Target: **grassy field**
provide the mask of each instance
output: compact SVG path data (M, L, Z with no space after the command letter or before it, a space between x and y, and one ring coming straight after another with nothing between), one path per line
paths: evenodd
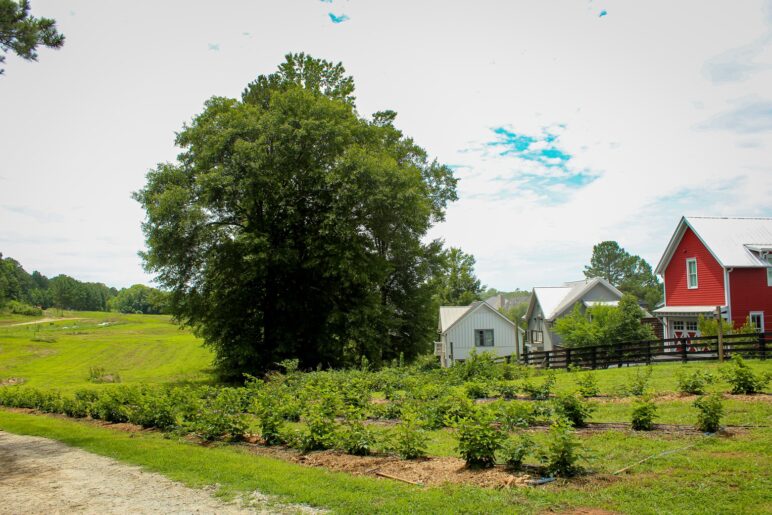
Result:
M213 380L211 369L212 355L190 331L179 329L167 316L139 315L93 312L64 312L63 317L81 319L44 322L39 324L13 325L36 320L35 318L14 316L0 318L0 382L11 378L23 380L25 384L41 388L56 388L65 391L92 385L89 381L90 367L101 367L111 374L119 374L122 383L207 383Z
M384 479L356 476L255 454L244 444L218 443L202 446L173 434L150 431L131 433L97 425L93 421L0 409L0 430L52 438L89 451L148 468L194 487L218 484L220 496L248 494L256 489L284 502L303 503L341 513L545 513L591 508L627 513L772 513L772 399L767 395L726 397L723 424L731 426L728 434L707 435L691 430L636 432L626 428L579 430L577 436L588 457L584 464L590 474L541 486L498 489L453 485L418 487ZM96 366L121 375L122 383L215 384L210 367L212 356L190 332L178 329L167 317L97 313L63 313L79 319L20 326L18 317L0 324L0 379L22 378L26 386L70 392L79 388L110 387L89 382L89 369ZM678 371L707 370L720 378L719 370L728 366L715 363L653 365L649 384L658 408L657 424L695 425L694 396L676 396ZM600 391L590 423L629 423L633 398L621 394L643 367L594 371ZM437 457L458 456L456 429L445 428L428 431L428 455ZM555 393L572 392L589 372L556 372ZM621 468L665 451L676 451L633 467L628 473L613 475ZM544 426L526 429L535 441L543 444L548 437ZM750 361L749 365L755 372L772 372L772 362ZM712 388L726 393L730 386L722 378ZM374 423L375 432L388 432L390 422ZM538 385L546 376L542 372L526 380ZM290 429L303 428L303 422L286 422ZM259 431L256 418L249 430ZM376 391L371 395L377 399L386 395Z

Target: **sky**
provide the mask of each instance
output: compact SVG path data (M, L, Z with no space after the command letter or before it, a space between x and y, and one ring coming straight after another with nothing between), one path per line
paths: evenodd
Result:
M448 207L446 221L432 228L430 235L475 256L477 275L484 284L501 290L528 289L582 278L594 244L611 239L655 266L681 216L772 216L772 1L550 1L448 1L306 0L197 2L183 1L32 1L33 15L54 18L67 39L62 50L42 49L35 64L8 55L0 81L0 252L50 276L61 273L118 287L152 282L136 253L145 247L140 225L145 215L130 194L143 186L148 169L176 158L175 135L214 96L238 97L248 81L274 71L287 52L302 52L343 64L356 81L357 110L363 117L388 108L399 113L395 124L440 162L451 166L459 180L459 200Z

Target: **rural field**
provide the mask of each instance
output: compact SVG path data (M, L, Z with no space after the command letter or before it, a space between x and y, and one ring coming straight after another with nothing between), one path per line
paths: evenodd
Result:
M190 331L179 329L167 316L49 311L39 324L27 316L0 319L0 431L43 437L145 469L227 500L241 499L257 490L279 505L304 506L344 513L510 512L515 513L772 513L772 397L762 378L772 372L769 362L666 364L594 371L540 371L514 365L493 364L483 355L451 369L439 370L427 359L412 365L395 364L379 371L359 370L302 372L289 360L266 378L251 378L244 387L221 386L210 367L213 356ZM719 407L696 408L697 395L688 391L720 394ZM653 412L652 430L632 430L633 414L645 423ZM719 431L704 430L718 410Z

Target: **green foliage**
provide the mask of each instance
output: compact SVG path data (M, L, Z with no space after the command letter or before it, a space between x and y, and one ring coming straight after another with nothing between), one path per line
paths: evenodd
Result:
M663 285L658 281L649 264L639 256L630 254L615 241L604 241L594 246L590 265L585 267L584 274L586 278L602 277L625 293L631 294L645 303L649 309L653 309L663 298Z
M451 368L451 373L456 374L462 381L495 379L501 376L502 370L495 362L496 356L490 352L483 352L479 353L473 348L468 357L463 363L459 363Z
M481 294L484 288L475 275L474 271L475 259L472 255L464 253L460 248L453 247L442 253L441 270L433 279L436 290L436 301L438 305L451 305L464 306L481 299Z
M715 382L714 376L708 371L697 369L690 373L683 370L679 370L676 375L678 388L678 391L683 394L688 394L703 395L706 391L707 386Z
M718 335L718 321L713 317L706 318L702 315L699 315L698 320L698 330L701 336L704 337L714 336ZM733 324L729 321L722 318L721 320L722 334L727 335L733 333Z
M121 379L119 374L114 372L109 374L104 367L99 367L91 366L89 370L88 380L93 383L120 383Z
M425 403L422 410L422 420L427 427L431 429L436 429L445 426L453 426L462 419L468 417L474 408L474 404L462 389L452 388L447 393L438 399Z
M585 372L577 380L578 392L584 397L594 397L600 394L600 390L596 375L592 372Z
M479 409L474 410L469 417L461 420L457 425L458 451L469 467L478 467L487 468L494 466L496 452L500 449L505 435L498 426L489 410Z
M557 415L565 419L575 427L584 427L587 425L586 421L596 408L594 405L584 400L580 397L574 394L564 394L556 397L553 401L554 410Z
M517 471L522 469L523 462L530 453L532 453L535 447L533 440L525 433L519 433L518 435L509 437L502 443L500 454L502 459L509 470Z
M65 37L57 31L55 20L48 18L38 18L29 15L30 7L30 0L0 0L0 51L4 54L11 51L24 60L36 61L38 56L37 49L40 45L53 49L57 49L63 46ZM5 55L0 54L0 64L5 62ZM0 68L0 74L4 74L4 70Z
M344 422L338 432L337 439L337 447L345 453L355 455L362 456L369 455L376 442L376 438L375 433L364 424L364 418L362 412L355 409L351 409L347 411Z
M769 381L769 376L754 373L739 354L733 354L731 364L723 371L724 379L732 385L731 394L751 394L762 393Z
M557 476L570 477L579 474L583 469L578 463L584 456L579 442L572 430L570 423L562 419L558 419L552 425L549 431L548 440L546 446L542 451L540 458L549 473Z
M512 399L516 398L517 393L519 389L517 384L512 381L498 381L495 385L495 389L498 393L501 398L506 399Z
M15 300L11 300L6 304L5 308L8 312L12 314L16 314L24 316L42 316L43 312L40 308L21 302Z
M402 355L409 361L429 349L436 329L432 278L442 267L441 242L424 240L433 224L443 219L446 203L456 199L456 180L449 168L429 159L426 152L393 125L394 112L377 113L370 121L359 116L354 105L354 84L341 65L297 54L289 55L276 73L261 76L247 87L240 100L218 97L208 99L202 112L178 134L176 142L182 149L178 162L162 164L147 174L147 185L134 196L148 214L143 225L148 250L143 256L147 270L158 275L159 285L170 293L170 310L181 323L194 327L216 354L216 364L226 378L241 380L243 372L256 373L267 370L283 359L298 357L302 368L360 364L364 355L375 368Z
M534 404L530 402L512 401L499 401L492 406L496 411L496 417L504 429L511 431L517 428L525 428L535 423L536 419L536 415L534 409Z
M656 415L657 408L655 403L649 398L646 397L642 398L634 399L631 420L632 430L647 431L654 429L654 418Z
M645 367L636 367L634 372L629 375L627 384L623 388L624 394L634 396L642 396L645 394L652 375L652 369L650 365Z
M641 341L654 339L654 335L649 325L641 323L642 311L633 295L625 294L619 302L618 306L614 307L601 305L588 308L584 312L580 304L576 304L570 314L557 320L554 326L554 331L562 337L566 346L573 347L578 347L605 344Z
M306 452L316 450L321 450L333 448L337 442L335 415L338 408L338 401L332 394L326 393L321 395L319 399L309 403L304 412L301 420L305 423L305 427L298 434L297 444L302 451Z
M222 388L213 392L202 401L199 412L192 422L192 428L194 432L206 440L224 439L231 440L241 440L248 426L247 418L245 413L247 401L244 390L233 388Z
M403 412L401 421L391 430L390 435L389 449L404 459L417 459L425 456L428 437L423 425L416 414L410 411Z
M464 384L464 388L467 396L473 399L480 399L487 398L489 393L488 386L487 384L479 381L472 381Z
M705 432L714 433L719 430L721 418L723 417L724 411L723 401L720 394L714 393L710 395L700 397L694 401L693 405L698 408L697 421L697 428Z
M122 313L151 314L163 314L168 313L168 294L157 289L140 284L136 284L130 287L120 290L117 295L109 300L108 305L111 310L118 311Z
M556 381L555 372L550 371L540 385L534 385L529 380L523 381L522 390L534 400L545 400L549 398Z
M266 445L276 445L284 443L282 428L286 414L281 408L283 399L276 395L276 391L271 388L263 388L258 390L253 401L253 410L258 419L260 435Z

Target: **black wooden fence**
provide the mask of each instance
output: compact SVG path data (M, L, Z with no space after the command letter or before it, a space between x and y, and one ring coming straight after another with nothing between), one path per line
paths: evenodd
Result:
M543 368L564 368L573 367L591 369L615 367L632 364L649 364L657 362L715 360L719 359L717 336L707 337L673 338L658 340L609 344L583 347L565 348L549 351L524 352L520 358L520 363ZM724 358L729 359L735 353L747 358L766 359L767 347L772 344L772 333L760 333L758 334L736 334L723 336Z

